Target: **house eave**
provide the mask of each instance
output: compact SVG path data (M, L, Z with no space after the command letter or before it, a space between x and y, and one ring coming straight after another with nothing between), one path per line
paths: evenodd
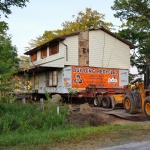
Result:
M27 55L30 55L38 51L39 51L44 48L57 43L64 41L66 38L67 37L78 35L80 32L77 32L69 34L62 36L61 36L49 41L49 42L43 44L28 51L23 54ZM129 49L134 49L137 47L130 42L124 39L123 39L115 34L116 33L113 33L107 29L103 27L101 27L99 28L86 30L88 31L101 30L112 36L117 39L126 44L131 48Z
M21 68L19 69L17 74L19 75L20 74L21 75L27 73L28 74L41 73L51 71L58 69L57 67L47 67L39 66L35 66L37 67L27 68Z
M43 44L28 51L23 54L28 55L30 55L40 50L49 46L60 42L61 41L65 40L66 37L64 36L60 36L62 37L58 37L48 42Z

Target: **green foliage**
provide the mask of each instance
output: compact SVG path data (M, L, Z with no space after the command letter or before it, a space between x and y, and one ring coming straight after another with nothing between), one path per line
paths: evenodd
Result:
M26 47L26 50L28 50L35 47L39 46L47 42L48 41L53 39L63 34L59 31L61 30L55 30L57 31L53 30L55 31L44 31L43 35L36 38L35 41L33 38L29 43L29 47Z
M63 30L67 33L72 33L77 32L83 30L85 30L93 28L97 28L102 26L109 29L111 26L112 28L112 23L108 22L104 22L104 18L105 16L104 14L100 14L98 11L94 10L93 9L93 12L91 8L86 8L85 13L80 11L77 15L75 21L71 22L73 21L66 21L62 24L63 28ZM73 17L75 17L74 15Z
M29 2L29 0L2 0L4 1L0 1L0 18L1 20L1 14L5 14L3 15L8 18L8 14L9 16L12 12L10 8L12 6L14 6L22 8L26 6L26 2ZM5 22L0 20L0 37L2 35L6 35L6 31L8 30L8 24Z
M12 46L11 39L10 37L4 36L0 36L0 65L1 63L0 68L0 74L6 74L10 72L14 72L16 68L17 69L18 68L18 64L19 60L17 57L17 50L15 46Z
M29 57L25 56L20 56L19 59L19 68L29 68Z
M32 89L31 83L29 79L29 75L30 74L24 73L24 80L22 81L24 88L24 89L27 93L31 93L30 92Z
M0 12L2 12L5 16L6 18L7 16L8 15L12 13L10 9L11 6L14 6L22 8L26 6L26 4L24 3L29 2L29 0L2 0L4 1L0 1Z
M8 24L6 22L2 21L0 21L0 36L3 35L5 35L7 30L8 30Z
M60 112L58 116L56 108L58 106L52 105L54 106L50 108L52 109L45 109L45 111L41 111L37 105L26 104L24 105L14 103L8 104L4 103L0 103L0 134L4 134L13 132L17 132L21 134L23 134L27 132L38 130L53 130L58 128L62 128L66 125L64 123L67 112L67 108L65 107L60 107Z
M19 60L17 57L17 49L16 47L12 45L10 36L7 36L8 24L5 22L0 20L0 99L3 101L5 100L8 102L9 102L10 94L13 90L13 87L14 83L12 80L13 76L17 71L19 64ZM0 18L1 20L1 14L4 14L6 18L8 15L12 13L10 9L11 6L16 6L22 8L26 6L25 2L29 2L29 0L3 0L5 1L0 1Z
M45 43L59 36L72 33L81 31L82 30L86 30L92 28L97 28L101 26L105 27L105 28L109 29L114 26L109 22L105 22L104 19L105 15L100 13L97 11L90 8L86 8L84 13L80 11L77 15L78 16L73 15L74 21L66 21L62 23L62 25L63 29L61 30L45 31L43 35L38 37L34 40L31 40L29 43L29 47L26 48L26 50L28 50L32 48L36 47Z
M70 96L76 96L78 92L78 91L79 90L70 88L69 90L68 88L68 92Z
M46 91L45 92L45 96L48 103L50 103L51 102L50 93Z
M6 93L5 91L5 96L1 96L0 99L0 104L1 102L4 103L8 103L6 104L13 103L14 103L16 99L16 97L12 94L14 93L8 92ZM9 86L10 86L10 85L9 84Z
M4 36L0 36L0 98L4 96L4 97L10 94L10 92L12 92L14 84L13 80L12 79L14 74L17 72L19 60L17 57L17 51L15 46L12 46L10 37Z
M112 6L112 9L116 11L115 15L114 16L118 18L123 22L121 31L119 31L119 36L120 36L125 39L130 41L138 47L131 53L131 65L137 67L140 74L144 73L143 72L143 66L146 62L150 62L150 52L149 54L150 46L150 18L150 0L115 0L114 2L114 6Z
M12 149L14 145L19 149L27 149L24 147L28 147L28 149L34 149L36 144L36 148L43 149L41 145L46 145L50 147L51 149L52 144L63 143L63 142L74 143L74 144L83 141L96 137L96 138L105 139L106 137L110 137L110 133L112 135L117 135L113 133L119 132L121 134L125 132L131 133L131 131L134 132L134 130L137 131L144 128L140 125L134 124L131 124L127 125L119 125L107 126L91 127L87 127L83 128L79 127L74 127L68 126L65 128L58 129L54 130L42 130L44 131L38 130L33 130L29 132L24 132L26 133L22 134L15 132L7 134L2 134L0 137L0 146L10 146L9 149ZM18 148L20 147L22 147L22 148ZM147 131L148 133L148 128Z

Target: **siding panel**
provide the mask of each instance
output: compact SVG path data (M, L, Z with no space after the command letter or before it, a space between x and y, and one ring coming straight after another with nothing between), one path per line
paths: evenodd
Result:
M62 44L59 44L59 52L60 53L49 56L49 50L47 47L47 57L43 59L41 59L41 51L38 51L37 56L37 61L33 62L34 63L30 62L31 67L32 66L39 65L49 67L64 67L64 56L65 58L64 54L65 48L66 47L62 46Z
M68 46L68 61L65 61L65 65L78 65L78 35L75 36L67 37L64 43Z
M89 34L89 66L101 67L112 68L129 69L130 67L130 50L129 46L120 41L106 33L102 31L96 30L98 31L91 31Z

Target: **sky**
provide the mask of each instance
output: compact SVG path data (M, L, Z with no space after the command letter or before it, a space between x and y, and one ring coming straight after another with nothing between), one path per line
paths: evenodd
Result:
M72 1L66 0L30 0L30 2L25 4L28 6L23 8L22 9L18 7L11 7L12 14L8 16L8 19L2 16L2 19L8 23L9 28L8 32L12 37L12 44L16 46L18 52L18 56L20 56L24 55L25 49L25 47L27 47L30 45L28 44L32 39L36 39L36 37L41 36L44 32L45 31L53 30L62 29L62 23L66 21L73 21L73 15L77 15L80 11L84 12L87 7L97 11L102 14L105 14L105 21L113 23L113 26L114 24L117 30L121 23L119 19L114 17L115 11L111 10L111 6L113 6L114 0L70 0ZM134 73L138 73L136 68L131 68L130 71Z
M100 13L105 14L105 21L108 22L112 22L116 27L117 29L117 26L121 25L121 23L119 19L113 16L115 12L111 8L112 5L113 7L113 0L70 0L72 1L66 0L30 0L30 3L26 3L28 7L21 8L23 9L16 7L11 7L12 14L8 16L8 19L4 18L3 19L7 22L9 26L9 30L8 32L12 37L12 44L16 46L18 51L18 55L24 55L25 49L25 47L28 47L31 40L32 39L36 39L36 37L40 36L47 30L53 30L62 29L62 23L66 21L73 21L72 15L77 15L80 11L84 12L87 7L93 9L91 10L96 10Z

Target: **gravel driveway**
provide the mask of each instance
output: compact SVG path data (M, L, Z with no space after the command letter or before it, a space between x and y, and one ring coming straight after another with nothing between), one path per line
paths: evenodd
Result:
M150 140L148 141L136 142L128 144L127 144L116 146L105 148L101 148L96 150L150 150Z

